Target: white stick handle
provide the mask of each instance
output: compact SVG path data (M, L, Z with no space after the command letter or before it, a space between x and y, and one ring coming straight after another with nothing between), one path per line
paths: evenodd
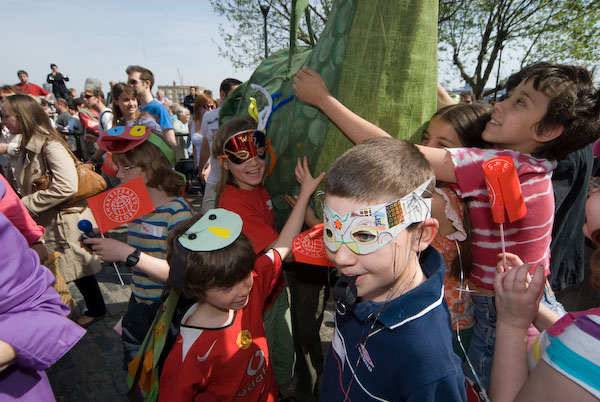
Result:
M120 282L122 286L126 286L125 285L123 281L122 277L118 268L116 262L112 262L113 266L118 276ZM104 234L102 233L100 233L101 238L105 238Z
M504 236L503 223L500 223L499 225L500 227L501 243L503 259L503 266L506 266L506 256L505 241Z

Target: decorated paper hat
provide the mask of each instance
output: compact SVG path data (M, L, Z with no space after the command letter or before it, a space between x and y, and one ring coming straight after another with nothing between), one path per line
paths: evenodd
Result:
M183 268L190 252L208 252L218 250L226 247L230 245L240 236L242 228L242 221L239 215L233 212L223 209L212 209L207 212L174 242L175 251L171 253L168 261L170 268L167 284L171 286L181 286L183 283Z
M178 239L179 243L185 248L192 251L212 251L221 249L226 247L233 243L241 234L243 222L239 215L233 212L223 209L212 209L207 212L183 234Z
M146 140L159 148L173 167L176 161L175 153L160 135L152 131L150 127L139 125L134 126L116 126L100 134L97 143L98 147L112 153L124 153L134 148Z
M97 142L98 147L112 153L124 153L132 149L146 140L149 136L151 132L151 128L143 125L138 125L134 126L115 126L100 134L99 138Z

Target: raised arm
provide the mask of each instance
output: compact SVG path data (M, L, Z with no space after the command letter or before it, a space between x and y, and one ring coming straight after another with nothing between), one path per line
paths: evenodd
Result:
M531 282L527 286L527 274L530 266L526 264L505 272L498 272L494 280L495 301L497 312L496 335L489 393L491 401L513 401L527 380L529 374L527 364L527 329L536 316L544 285L543 267L538 266Z
M424 155L431 165L437 180L449 183L456 183L457 180L454 169L454 164L450 154L446 149L429 147L420 145L416 145L418 148Z
M291 251L293 239L299 234L302 228L307 207L311 196L325 176L324 172L315 178L311 175L306 157L302 160L302 164L299 158L295 171L296 179L301 183L301 188L295 205L277 240L270 246L280 254L282 259L285 259Z
M390 137L390 135L380 128L359 116L346 107L330 94L325 83L319 74L307 66L303 66L296 74L294 79L293 88L298 99L319 108L330 119L347 135L350 140L357 144L369 138L384 137Z
M450 96L446 90L438 83L437 86L437 110L439 110L443 108L448 106L457 104Z

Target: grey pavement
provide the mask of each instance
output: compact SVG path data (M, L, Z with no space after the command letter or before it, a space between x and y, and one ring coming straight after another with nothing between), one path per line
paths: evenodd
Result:
M113 329L125 312L131 292L129 287L131 275L129 270L124 266L120 268L125 285L121 286L112 264L103 263L102 271L96 275L107 307L107 313L106 318L91 325L86 334L66 355L47 371L57 401L65 402L86 401L94 402L123 401L127 400L125 396L127 389L125 380L126 374L123 368L123 355L120 335ZM70 289L79 308L75 307L71 318L75 320L80 316L80 312L85 310L85 304L75 285L70 283Z

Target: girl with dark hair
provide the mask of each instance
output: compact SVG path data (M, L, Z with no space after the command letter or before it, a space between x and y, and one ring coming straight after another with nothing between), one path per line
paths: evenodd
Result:
M113 126L124 126L143 125L149 127L154 131L162 134L162 129L158 123L148 113L141 113L138 107L138 101L136 96L136 92L133 86L127 83L117 83L112 87L111 91L113 98Z
M439 222L438 233L430 244L443 255L446 266L446 275L444 283L445 299L449 308L453 329L459 332L464 348L467 349L473 332L474 319L472 299L467 284L471 268L470 241L470 223L468 217L467 204L461 200L451 186L438 181L432 205L432 214ZM481 139L481 134L490 117L491 107L485 104L470 104L463 103L445 107L437 111L430 120L425 130L420 144L437 148L447 148L470 147L486 148L489 146ZM458 342L458 337L454 338L454 350L464 360L464 354Z

